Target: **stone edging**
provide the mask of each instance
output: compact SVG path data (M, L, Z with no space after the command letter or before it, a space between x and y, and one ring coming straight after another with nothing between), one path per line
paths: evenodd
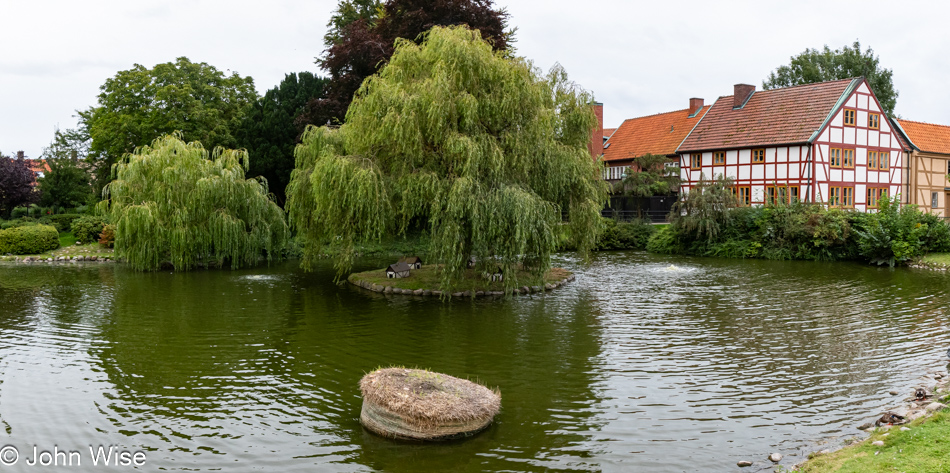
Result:
M930 396L919 402L912 393L908 398L903 399L901 405L887 411L896 413L903 416L905 420L900 424L889 424L877 426L872 422L864 423L857 429L869 433L880 431L887 431L892 428L909 429L902 425L917 419L928 417L948 407L948 406L938 401L950 392L950 377L946 372L939 370L931 370L924 378L936 381L935 386L928 386L920 384L912 390L919 388L925 389ZM845 449L869 439L865 438L850 443L844 446ZM810 458L805 458L793 467L793 471L807 462ZM818 455L831 454L831 450L826 449L814 453ZM893 396L901 395L899 390L893 390L888 393Z
M17 264L50 263L62 263L85 262L92 262L103 263L116 261L110 256L101 256L95 255L93 256L81 256L67 257L61 256L53 258L43 258L31 256L26 256L21 259L20 257L16 257L12 260L6 259L0 261Z
M378 293L389 294L442 297L444 292L440 290L420 289L413 290L407 289L403 289L390 286L383 286L361 280L355 280L348 278L349 283L364 289ZM575 274L570 274L565 279L553 283L549 283L542 286L524 286L514 289L513 294L525 294L540 293L553 290L561 287L568 282L575 280ZM474 291L463 291L446 294L454 298L491 297L502 297L505 293L502 291Z

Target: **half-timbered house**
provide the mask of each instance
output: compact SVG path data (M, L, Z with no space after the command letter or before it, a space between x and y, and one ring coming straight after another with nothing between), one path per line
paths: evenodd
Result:
M708 179L722 175L732 178L740 205L764 204L771 199L796 199L865 211L874 208L881 196L903 194L904 162L902 142L892 128L872 90L863 78L856 78L759 91L752 85L736 84L733 95L719 98L677 149L681 159L682 192L687 192L697 184L702 176Z
M909 150L907 156L908 202L919 206L920 210L930 212L945 217L950 217L950 164L950 126L932 124L900 119L894 119L895 128L901 135Z

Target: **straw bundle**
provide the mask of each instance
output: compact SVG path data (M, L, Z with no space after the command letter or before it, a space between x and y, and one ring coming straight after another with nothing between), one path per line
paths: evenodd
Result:
M472 435L487 427L500 409L500 393L475 383L447 375L423 370L399 368L385 368L365 375L360 381L363 403L360 419L365 428L379 435L399 439L422 440L444 440Z

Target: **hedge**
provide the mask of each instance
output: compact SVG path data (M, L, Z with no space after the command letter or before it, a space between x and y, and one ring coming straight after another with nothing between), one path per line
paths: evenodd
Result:
M4 230L0 230L0 254L7 254L7 253L19 255L44 253L44 252L55 249L59 247L59 235L55 227L47 225L32 225L30 226L17 227Z

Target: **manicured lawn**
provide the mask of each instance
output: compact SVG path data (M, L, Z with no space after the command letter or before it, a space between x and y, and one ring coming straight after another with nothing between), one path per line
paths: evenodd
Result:
M351 274L348 279L349 281L360 280L381 286L391 286L395 288L415 290L420 289L440 290L441 276L438 265L424 265L421 269L412 270L409 277L393 279L387 278L385 269L381 269ZM453 290L458 291L472 290L477 291L504 291L504 282L491 282L474 270L466 270L463 280ZM561 268L552 268L545 276L544 283L553 283L564 279L572 273ZM532 285L529 273L519 270L517 277L520 285Z
M932 253L923 257L922 260L924 263L932 265L950 265L950 253Z
M811 473L835 472L840 473L906 472L923 473L942 473L950 471L950 412L943 411L929 418L919 420L907 425L911 430L901 431L899 426L895 426L886 432L879 431L863 442L825 455L816 456L805 463L796 471ZM877 440L884 441L884 446L874 446L870 443Z

